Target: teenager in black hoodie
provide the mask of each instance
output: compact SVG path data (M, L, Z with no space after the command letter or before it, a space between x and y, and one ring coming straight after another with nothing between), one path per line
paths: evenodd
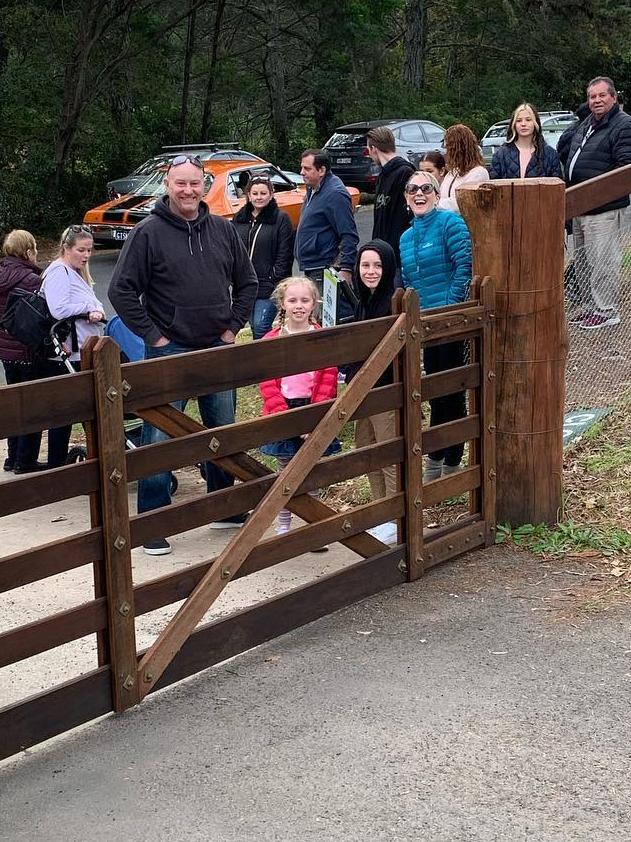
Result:
M386 241L393 248L397 267L400 268L399 243L401 235L409 227L411 219L404 196L404 188L415 168L408 160L396 154L395 138L390 129L384 125L370 130L367 135L367 144L369 155L373 161L381 166L381 172L376 184L373 227L372 236Z
M394 251L388 243L380 239L375 239L362 246L359 250L354 273L354 288L359 300L355 310L355 321L379 318L391 315L391 300L394 293L394 280L397 267ZM355 422L355 447L361 447L395 438L395 411L391 410L371 417L359 419ZM367 474L373 499L394 495L397 491L396 467L392 465ZM375 386L390 385L393 381L392 366L381 375ZM363 363L356 363L351 366L346 379L351 380Z

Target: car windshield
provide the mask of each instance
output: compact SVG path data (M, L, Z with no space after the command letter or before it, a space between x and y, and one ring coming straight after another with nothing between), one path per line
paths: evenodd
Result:
M366 133L350 132L337 132L327 142L325 145L328 148L334 148L354 146L366 146L367 142L367 138Z
M507 131L508 123L503 125L495 126L489 129L483 139L505 137Z
M161 169L154 173L137 187L133 192L135 195L159 197L166 193L165 181L167 169ZM212 174L205 173L204 195L208 192L213 180Z

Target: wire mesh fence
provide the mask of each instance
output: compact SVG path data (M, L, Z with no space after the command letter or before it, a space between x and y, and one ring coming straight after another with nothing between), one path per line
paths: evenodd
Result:
M569 237L565 270L565 296L568 327L568 353L566 383L566 410L613 406L631 387L631 213L626 209L598 215L584 222L585 218L574 222L573 235Z

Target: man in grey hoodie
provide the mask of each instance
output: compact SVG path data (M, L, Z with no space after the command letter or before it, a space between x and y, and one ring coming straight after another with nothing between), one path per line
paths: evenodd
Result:
M257 276L240 239L230 222L209 213L207 205L201 201L204 191L204 167L198 157L182 155L173 159L165 180L166 196L159 200L150 216L135 227L125 243L113 275L109 290L110 301L128 328L145 340L145 359L231 344L250 316L257 292ZM234 423L234 390L197 397L201 416L207 428ZM144 512L170 504L170 474L166 472L140 480L138 492L138 512ZM205 468L208 492L229 487L234 478L209 462ZM172 551L165 538L144 545L145 553L161 556ZM144 424L142 444L165 440L167 436L150 425ZM241 525L242 519L213 523L216 528Z

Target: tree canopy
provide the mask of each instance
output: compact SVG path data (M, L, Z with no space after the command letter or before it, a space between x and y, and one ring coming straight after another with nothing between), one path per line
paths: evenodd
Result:
M106 179L124 175L165 144L231 140L286 167L296 168L301 148L322 144L341 122L384 117L424 117L446 125L464 121L479 134L525 99L540 108L574 108L584 99L585 83L596 75L611 75L620 91L630 90L631 50L629 35L631 3L617 0L370 0L189 0L174 5L164 0L5 0L0 11L0 227L56 228L80 217L87 208L104 199Z

